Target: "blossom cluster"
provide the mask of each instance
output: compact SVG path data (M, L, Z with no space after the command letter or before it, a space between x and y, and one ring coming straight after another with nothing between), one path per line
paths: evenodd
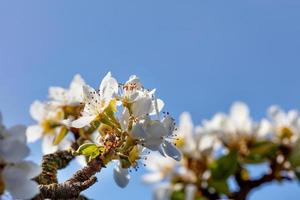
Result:
M13 199L28 199L32 198L39 193L38 184L31 179L35 177L41 173L41 170L39 166L33 162L24 160L29 154L29 149L27 146L25 133L26 127L19 125L14 126L8 129L6 129L2 122L2 117L0 112L0 200L2 196L7 196Z
M42 137L43 153L51 153L55 151L70 148L76 150L76 155L83 155L86 161L101 157L105 165L115 160L114 178L116 182L120 187L124 187L128 184L130 168L137 169L149 151L156 151L165 157L170 157L178 162L181 158L181 153L175 146L174 134L175 124L174 119L167 113L162 116L161 111L164 106L164 102L155 96L155 89L151 90L144 88L137 76L133 75L123 84L119 83L109 72L102 80L98 89L95 89L87 84L79 75L75 76L68 89L57 87L50 87L49 92L49 99L43 102L39 101L34 102L31 107L30 112L32 116L39 124L30 126L27 130L27 135L30 141L34 141Z
M175 132L177 139L177 146L183 154L182 162L175 162L170 159L161 159L155 154L149 156L147 166L150 173L144 176L143 180L148 183L159 183L155 190L155 197L157 200L176 199L183 199L187 200L202 199L220 198L224 195L232 199L235 191L230 191L228 184L228 179L233 176L238 176L238 181L247 183L251 178L247 169L247 165L252 164L270 163L270 172L276 180L281 181L286 176L290 179L300 176L300 115L298 111L292 110L285 112L278 106L272 106L268 109L267 116L258 122L255 121L251 118L248 106L244 103L240 102L235 102L231 108L229 114L223 113L218 113L210 120L204 120L200 126L194 127L189 114L184 112L181 116L178 129Z

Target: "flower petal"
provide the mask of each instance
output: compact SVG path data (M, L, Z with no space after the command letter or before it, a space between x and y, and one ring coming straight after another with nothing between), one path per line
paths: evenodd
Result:
M56 101L60 102L64 102L67 98L67 92L64 88L60 87L50 87L48 91L49 95L49 98Z
M35 182L29 179L27 173L29 172L23 169L25 168L21 168L17 165L12 165L14 166L8 166L4 168L3 173L3 178L5 182L7 190L9 191L14 198L23 199L30 199L39 193L38 184Z
M160 184L156 189L155 187L154 194L154 199L157 200L169 200L171 196L171 191L172 193L171 186L168 184Z
M118 83L116 79L112 77L111 72L108 72L106 76L103 79L99 87L101 97L103 98L107 106L111 100L114 95L118 94Z
M139 139L145 139L146 137L146 133L144 129L142 124L138 123L134 125L132 129L131 134L134 138Z
M149 126L147 128L147 133L148 137L155 138L155 139L157 138L161 138L168 135L168 131L167 130L164 126L160 121L151 121Z
M17 140L18 140L23 143L26 143L26 133L25 135L26 130L26 126L22 125L16 125L14 126L9 129L8 130L9 134L10 132L10 136Z
M84 127L88 125L90 125L91 122L95 119L96 119L97 116L96 115L92 115L90 116L83 116L79 118L71 123L71 126L75 128L80 128Z
M175 128L175 120L171 117L169 115L165 117L162 121L162 122L164 126L168 132L167 136L168 135L172 135Z
M46 115L46 113L45 104L39 101L35 101L31 104L30 109L30 113L33 119L37 121L41 121Z
M147 114L151 111L152 101L151 97L147 96L148 95L145 95L141 96L133 103L131 108L132 110L133 116L137 118L141 117Z
M196 190L196 186L192 184L188 184L185 188L185 199L183 200L194 200L195 193L197 189Z
M53 144L54 139L55 135L53 134L47 134L43 137L42 144L42 150L43 154L48 154L53 153L58 150L58 146L54 145Z
M119 164L114 168L113 173L113 177L116 183L119 187L123 188L127 186L129 182L130 176L128 172L128 169L121 168L121 166Z
M180 115L178 131L176 133L177 135L185 137L191 137L193 133L193 127L194 127L190 114L188 112L184 112Z
M82 102L83 100L83 91L82 86L85 85L85 81L83 79L80 74L76 74L73 79L70 85L70 89L69 91L70 95L69 95L72 100L70 101L75 102Z
M29 155L29 149L26 145L26 143L21 142L12 138L7 138L3 140L0 140L0 153L1 157L3 157L5 161L15 163L13 162L18 162L22 160Z
M28 199L32 198L33 197L37 194L39 193L38 187L37 183L29 179L38 174L39 174L41 170L31 162L29 162L23 161L23 162L13 165L9 165L4 168L2 175L7 189L15 198Z
M163 177L162 173L156 172L148 174L147 174L143 176L142 177L142 181L145 183L151 184L154 183L161 181L164 177Z
M156 100L152 101L151 109L150 110L149 115L156 115L154 114L158 115L161 110L163 109L164 105L164 104L163 100L159 99L154 99Z
M169 142L165 140L163 144L162 145L165 153L170 157L177 161L180 161L182 156L181 152L172 144Z
M27 141L28 142L34 142L38 140L38 139L42 137L43 131L42 127L38 125L35 125L27 127L26 133Z

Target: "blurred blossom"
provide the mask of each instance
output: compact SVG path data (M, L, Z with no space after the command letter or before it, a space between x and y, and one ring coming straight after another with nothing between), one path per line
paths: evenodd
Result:
M0 112L0 199L7 191L13 198L22 199L28 199L32 198L39 193L38 184L31 179L35 177L41 173L40 167L33 162L24 160L29 154L29 149L26 144L26 137L25 133L26 127L19 125L14 126L8 129L6 129L2 123L2 117Z

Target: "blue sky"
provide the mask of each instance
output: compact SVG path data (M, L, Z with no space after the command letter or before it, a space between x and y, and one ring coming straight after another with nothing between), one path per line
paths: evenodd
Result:
M300 2L296 0L233 0L223 1L201 0L179 1L172 0L92 1L54 1L28 1L0 1L0 108L4 116L5 123L9 125L20 123L29 124L33 123L27 110L34 99L45 99L49 85L58 85L67 86L75 73L80 73L90 85L97 86L104 75L110 71L123 83L130 74L139 75L147 88L157 88L158 94L166 103L165 109L177 119L181 112L190 111L195 122L199 123L202 119L211 117L216 111L227 111L232 101L239 100L247 102L250 106L253 117L258 119L264 115L268 105L278 104L287 109L300 107L300 59L299 55L300 49ZM98 183L92 188L86 191L87 195L96 199L108 199L113 200L122 199L151 199L151 188L141 184L139 177L144 170L132 174L132 180L127 188L120 189L113 183L110 167L100 174ZM250 199L261 200L268 198L273 199L296 199L300 194L299 184L284 183L283 185L274 184L259 189L252 194ZM39 154L38 144L32 146L32 158L38 160ZM62 179L67 178L77 166L73 165L71 170L64 170L61 174Z

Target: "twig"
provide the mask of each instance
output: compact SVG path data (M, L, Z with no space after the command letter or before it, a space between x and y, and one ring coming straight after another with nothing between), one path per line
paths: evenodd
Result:
M38 200L39 200L47 198L54 199L77 199L81 192L86 189L90 187L92 185L97 181L96 177L94 175L101 170L102 167L104 167L102 160L98 157L87 164L84 168L79 170L69 179L63 183L55 183L40 185L40 194L33 199Z

